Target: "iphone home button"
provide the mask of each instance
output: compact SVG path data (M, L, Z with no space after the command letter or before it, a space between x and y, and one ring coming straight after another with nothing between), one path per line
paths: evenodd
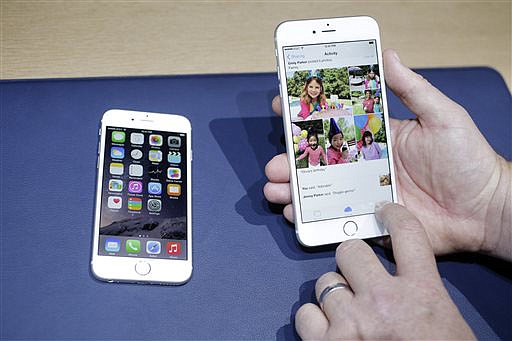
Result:
M151 270L151 267L149 263L142 261L135 264L135 271L140 275L144 276L148 274Z
M343 229L344 233L348 236L354 236L358 229L358 227L356 223L352 221L351 221L344 223Z

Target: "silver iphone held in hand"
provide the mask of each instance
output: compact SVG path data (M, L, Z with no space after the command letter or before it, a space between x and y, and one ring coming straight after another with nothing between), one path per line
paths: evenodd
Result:
M315 246L339 242L352 238L369 238L388 234L377 223L374 216L375 204L382 201L397 202L386 93L378 24L370 17L337 18L291 21L280 24L275 31L276 52L287 153L291 170L290 179L297 237L304 246Z

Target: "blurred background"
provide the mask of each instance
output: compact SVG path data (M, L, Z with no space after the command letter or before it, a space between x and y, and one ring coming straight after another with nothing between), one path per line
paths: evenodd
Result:
M282 21L293 19L361 15L370 15L380 23L383 47L397 49L404 63L412 67L490 66L502 74L510 89L511 83L511 1L262 1L27 1L1 0L1 41L0 78L5 79L162 75L220 73L275 72L274 42L273 37L275 27Z

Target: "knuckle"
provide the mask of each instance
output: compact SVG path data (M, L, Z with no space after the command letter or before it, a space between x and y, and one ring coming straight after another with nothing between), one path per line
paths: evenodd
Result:
M399 216L396 222L396 224L398 224L402 230L405 230L411 232L424 232L424 230L423 226L419 220L415 217L410 214L403 214Z
M320 295L321 291L326 287L330 285L340 281L338 279L339 275L337 273L333 272L327 272L318 278L315 285L315 290L318 295Z
M318 284L322 284L326 283L326 284L331 282L335 279L337 278L338 274L334 272L327 272L318 278L317 283Z
M418 231L424 231L422 223L403 206L396 204L388 204L379 213L383 220L385 221L386 225L393 225L403 230Z

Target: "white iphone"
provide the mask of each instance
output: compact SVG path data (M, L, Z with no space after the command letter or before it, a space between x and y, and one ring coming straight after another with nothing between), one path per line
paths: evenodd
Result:
M307 247L339 242L353 238L369 238L388 234L377 223L374 216L375 204L382 201L397 202L388 115L379 30L375 19L368 17L346 17L282 22L275 31L276 52L287 152L291 169L290 178L297 236L300 242Z
M101 280L112 282L145 282L163 284L183 284L191 277L192 269L191 196L191 126L189 120L182 116L176 115L120 110L109 110L103 114L99 135L97 183L91 268L95 277Z

